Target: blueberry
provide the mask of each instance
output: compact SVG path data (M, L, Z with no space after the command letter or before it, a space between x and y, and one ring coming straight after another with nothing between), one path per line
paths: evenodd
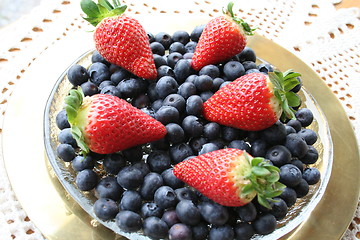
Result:
M197 45L197 42L196 42L190 41L192 42L188 42L185 46L186 53L194 53Z
M82 84L81 83L81 88L84 95L85 96L91 96L98 93L99 91L98 86L92 82L88 81L86 82Z
M72 161L76 156L75 149L69 144L59 144L57 147L56 152L58 157L62 159L63 161L68 162Z
M116 201L120 199L123 192L123 190L117 182L116 178L111 176L107 176L100 180L98 184L95 188L95 194L97 198L108 198L113 200Z
M173 41L175 42L179 42L185 45L187 43L190 41L190 36L188 32L181 30L177 30L179 31L174 32L172 36Z
M190 35L190 39L195 42L198 42L201 35L206 25L204 23L203 25L199 25L195 27L192 31Z
M107 198L101 198L97 200L96 200L93 207L94 212L96 216L105 221L115 218L119 211L118 207L115 201L111 199Z
M167 237L169 229L166 223L159 218L157 217L149 217L144 220L143 227L144 234L149 237L153 239L162 239Z
M175 164L179 163L188 157L193 155L194 154L190 146L186 143L181 143L171 146L169 152L172 163Z
M153 172L160 173L169 168L170 168L171 164L171 160L169 155L167 151L155 150L156 151L152 151L148 156L146 161L149 166L150 170Z
M139 192L143 199L148 200L152 200L154 196L155 191L160 187L163 186L163 180L160 174L152 172L151 172L145 176L143 184L140 188Z
M276 145L272 147L266 152L265 158L271 161L275 166L280 167L291 162L291 153L285 146L281 145Z
M100 94L101 92L105 87L110 86L115 86L113 82L109 80L104 80L106 81L101 82L99 86L98 87L99 91L100 89Z
M150 174L150 169L148 164L146 162L140 161L142 162L138 162L133 165L131 165L135 168L139 169L141 172L143 177L145 177L149 172Z
M310 109L306 108L301 108L303 109L298 110L295 114L297 120L301 122L302 127L306 127L310 125L313 121L314 117L312 111Z
M93 168L95 164L94 160L91 156L87 155L86 157L79 155L75 157L71 163L74 170L78 172L83 170L86 169L91 169Z
M144 218L153 217L151 216L157 217L161 217L163 213L164 209L157 205L156 203L152 202L147 202L143 204L141 208L141 216Z
M241 133L241 130L234 128L226 126L223 126L222 129L222 135L224 140L230 142L234 140L238 139Z
M125 232L135 232L141 229L142 225L142 220L139 214L136 213L131 211L125 210L124 211L120 211L116 216L115 220L118 227Z
M203 131L204 137L208 139L209 140L214 140L219 138L221 133L221 127L218 123L212 122L209 123L204 125L204 129Z
M174 72L176 79L179 84L183 83L187 78L189 76L193 73L193 68L192 70L190 61L185 59L181 59L177 61L174 67Z
M214 143L210 143L212 142L208 143L207 143L203 145L199 152L199 155L207 153L221 149Z
M295 93L299 92L303 84L302 83L302 79L299 77L297 77L298 82L299 80L299 84L298 84L292 89L290 90Z
M229 219L229 213L227 208L223 206L213 202L203 202L198 205L201 215L205 221L211 224L217 225L217 226L225 224Z
M309 167L304 170L303 177L309 185L313 185L319 182L320 180L321 175L318 169L313 167Z
M185 81L185 82L189 82L194 84L196 79L200 76L193 74L189 76L188 76L186 80Z
M300 170L294 165L290 164L286 164L280 167L280 179L279 181L289 187L294 187L299 184L302 178L302 174Z
M232 81L236 79L245 74L245 70L243 65L240 62L236 61L229 61L224 65L224 69L223 70L224 74L229 81Z
M140 211L142 204L142 199L140 195L137 191L131 190L126 190L123 194L119 206L121 210L127 210L131 211L136 212Z
M192 227L193 239L196 240L206 240L209 233L209 229L208 225L204 222L201 222L195 226Z
M163 106L171 106L176 108L179 112L180 113L184 112L186 103L185 99L181 96L181 95L173 93L175 94L171 94L166 97L165 98L163 101Z
M126 70L122 68L120 68L115 71L115 72L111 74L110 79L110 80L114 85L118 85L121 81L129 77L130 77L130 73Z
M218 67L214 65L208 65L204 66L199 72L200 77L202 75L206 75L212 78L213 79L214 79L220 76L220 71Z
M248 69L250 70L246 70L245 74L256 73L262 73L257 69Z
M224 225L220 226L214 226L210 229L209 236L209 240L220 240L218 239L227 240L233 240L235 235L233 228L229 225Z
M298 134L305 140L308 145L312 145L316 142L318 137L317 136L316 132L310 129L303 129L299 131Z
M136 189L142 184L144 179L143 178L142 172L138 169L132 166L127 166L122 169L121 169L117 175L117 180L119 185L126 189L130 189L131 190Z
M286 124L287 126L291 126L294 130L295 129L296 132L299 132L301 129L302 128L301 123L300 121L295 119L293 119L289 120Z
M113 174L117 174L126 164L126 161L122 154L116 153L107 155L106 156L103 161L103 166L105 170L109 173Z
M282 144L284 141L287 135L286 134L286 130L284 124L283 124L279 121L277 121L277 122L268 128L263 130L261 133L261 137L269 144L271 145Z
M153 82L148 85L147 93L146 93L149 98L152 101L150 102L154 102L154 101L159 99L160 98L156 90L156 82Z
M260 216L259 216L252 224L256 233L264 235L269 234L275 230L277 224L276 219L273 215L269 214L265 214Z
M307 195L309 191L309 185L305 179L301 179L301 180L294 188L294 189L296 193L298 198L301 198Z
M92 63L97 63L97 62L105 64L107 66L111 65L108 63L110 62L107 62L103 56L97 51L95 50L92 55L91 58Z
M71 128L64 128L66 129L62 129L59 134L58 137L59 142L63 144L69 144L75 148L77 147L77 143L73 136L71 132Z
M156 84L156 90L160 98L164 98L163 99L170 94L175 93L177 93L178 88L178 84L174 78L169 76L163 76L165 77L161 77Z
M155 114L155 119L162 123L162 124L166 125L169 123L176 123L178 122L180 117L179 112L175 107L169 106L162 106Z
M176 189L184 187L184 182L183 182L174 175L173 170L174 169L170 168L161 173L162 179L163 177L164 185L165 185L169 186L174 189Z
M178 94L182 96L185 99L189 98L191 96L196 94L196 85L195 87L194 83L189 82L185 82L181 84L178 89Z
M290 163L294 165L303 173L304 169L304 163L300 160L296 158L293 158Z
M154 195L154 201L160 208L165 209L175 207L178 202L175 191L170 187L168 186L161 186L161 187L157 189Z
M247 71L251 69L257 69L257 66L255 62L251 61L244 61L246 62L242 62L242 64L244 68L245 71Z
M197 196L194 191L189 188L185 187L177 189L176 188L175 192L179 201L188 200L189 200L195 203L197 200L198 199Z
M182 127L187 135L190 137L198 137L202 135L204 126L203 125L203 124L199 118L193 115L189 115L183 119L182 126Z
M125 79L120 82L117 86L118 90L120 91L121 97L125 99L128 98L133 98L137 96L146 92L147 88L147 82L142 79L138 78L128 78L130 79Z
M249 153L251 153L251 148L250 146L246 141L242 140L234 140L230 142L228 146L229 148L233 148L237 149L244 150Z
M109 86L105 86L100 92L101 94L105 94L115 96L120 98L121 97L121 93L119 89L117 87L110 85Z
M161 138L163 139L160 139L156 141L151 142L150 145L152 149L159 150L168 150L170 147L170 142L165 138Z
M286 136L285 144L284 144L290 151L292 155L293 156L301 158L305 156L308 151L309 148L305 141L301 136L296 133L292 133Z
M183 57L184 59L191 60L194 54L193 52L187 52L183 55ZM187 51L189 50L185 48L186 50Z
M143 153L142 148L141 146L136 146L134 147L128 148L122 151L123 156L130 162L133 163L141 161L143 157Z
M199 92L203 92L211 90L213 87L213 81L211 77L207 75L201 75L197 78L196 78L194 83L196 87L196 88Z
M291 133L296 133L296 131L293 127L289 125L285 125L286 132L286 136L287 135Z
M192 240L192 231L190 227L186 225L181 223L178 223L174 225L169 229L169 239L174 240Z
M186 112L188 115L199 116L202 114L203 110L203 100L197 95L193 95L189 97L188 97L186 101Z
M207 143L207 140L203 137L194 137L196 138L192 138L189 142L189 144L192 149L194 153L198 153L201 149L203 145ZM219 148L221 148L220 146Z
M163 104L163 100L161 99L157 99L159 100L155 100L151 105L151 107L155 112L159 110L163 105L162 102Z
M65 109L64 109L59 112L58 113L56 116L56 123L57 127L61 130L66 128L70 128L70 123L69 125L67 114Z
M141 94L137 96L132 99L131 104L135 107L139 109L144 109L148 108L151 104L151 102L148 96L149 95L143 94Z
M154 61L156 69L157 68L159 68L161 66L167 65L167 63L166 59L163 59L165 58L157 54L153 54Z
M266 63L262 63L257 66L259 67L257 67L260 72L267 74L270 72L273 72L274 70L272 66L270 64Z
M170 123L165 126L167 131L167 133L166 137L168 140L170 142L174 144L180 143L184 141L185 139L185 133L181 126L175 123Z
M249 47L245 47L242 51L242 52L237 55L239 57L239 61L242 62L249 61L256 62L256 55L254 51L254 50Z
M244 222L250 222L254 220L257 216L257 210L255 206L252 202L249 202L249 203L243 206L239 207L236 208L236 212L238 213L240 220L242 220Z
M297 199L297 195L294 189L292 188L286 187L283 191L279 197L285 201L288 207L290 207L294 205Z
M88 70L88 72L92 82L98 86L99 86L101 82L106 80L110 80L110 78L111 74L108 67L104 64L100 62L96 62L92 64L91 64Z
M276 219L277 220L282 220L286 215L288 211L288 207L285 201L281 198L278 197L273 199L275 200L272 204L272 209L270 210L270 214L272 214Z
M67 73L67 76L70 83L74 86L78 86L87 81L88 81L89 77L89 75L86 69L82 66L78 64L73 64L69 69Z
M182 54L181 54L177 52L172 52L174 53L170 53L167 57L167 62L168 66L174 69L176 64L181 60L183 59L183 58ZM188 62L187 59L186 62ZM174 73L175 75L175 70Z
M173 77L174 79L175 75L174 70L170 67L166 65L164 65L160 66L157 70L157 74L158 72L157 78L160 79L163 77L167 76L169 77Z
M151 44L150 42L150 47L152 51L153 54L156 54L160 56L164 56L165 54L165 48L161 43L157 42L152 42Z
M179 202L176 207L176 211L177 215L181 222L193 226L198 224L201 220L201 215L199 210L192 201L188 200L183 200Z
M257 139L251 143L251 152L253 157L265 157L267 150L267 146L268 148L266 141L262 139Z
M98 175L92 170L89 169L85 169L79 172L78 173L76 177L75 182L78 188L82 191L89 191L93 189L97 185L98 181Z
M203 102L205 102L212 97L214 93L211 91L204 91L206 92L202 92L201 91L200 96Z
M169 210L168 210L163 213L161 220L162 220L170 227L177 223L181 222L180 221L177 216L176 211L173 209Z
M163 45L165 49L169 49L169 47L173 41L172 37L167 33L165 32L159 32L159 33L155 35L155 40Z
M253 228L252 225L246 222L239 222L241 223L237 223L234 228L235 235L235 239L238 240L248 240L252 238L252 237L255 233Z
M147 32L148 40L149 38L149 43L151 43L155 41L155 37L151 32Z
M220 89L230 83L232 82L230 81L225 81L220 85L219 89Z
M319 154L316 148L311 145L308 145L308 150L304 156L300 158L301 162L303 162L305 164L312 164L316 163L319 157Z
M177 52L181 54L185 54L186 52L184 44L183 44L179 42L173 42L169 47L169 53Z

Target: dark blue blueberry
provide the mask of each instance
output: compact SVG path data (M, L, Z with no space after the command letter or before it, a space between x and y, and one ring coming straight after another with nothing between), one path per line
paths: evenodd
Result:
M202 75L206 75L212 78L213 79L214 79L220 76L220 71L218 67L214 65L208 65L204 66L199 72L200 77Z
M265 158L271 161L274 165L278 167L282 166L291 162L291 153L285 146L281 145L276 145L272 147L268 149L268 150L266 153Z
M247 61L257 62L256 61L256 55L254 51L254 50L249 47L245 47L242 51L242 52L237 55L239 59L239 60L241 63Z
M163 106L158 110L156 111L155 115L155 119L162 123L162 124L166 125L169 123L177 123L179 120L180 116L179 112L175 107L169 106Z
M309 185L313 185L319 182L320 180L321 175L318 169L313 167L309 167L304 170L303 177Z
M146 161L149 166L150 170L153 172L160 173L167 169L171 166L171 160L169 155L167 151L155 150L156 151L152 151L148 156Z
M185 45L187 43L190 41L190 36L188 32L181 30L177 30L179 31L174 32L172 36L173 41L175 42L179 42Z
M82 84L81 83L81 88L84 95L85 96L91 96L97 94L99 91L98 86L92 82L88 81L86 82Z
M164 185L165 185L169 186L174 189L176 189L184 187L184 182L183 182L174 175L173 170L174 169L170 168L161 173L162 179L163 177Z
M213 86L212 91L215 92L220 89L220 86L224 83L224 79L222 78L216 77L218 78L213 79Z
M98 176L94 171L89 169L86 169L79 172L78 173L76 177L75 182L78 188L82 191L89 191L93 189L97 185L98 181Z
M165 77L161 77L156 84L156 90L160 98L164 98L163 99L170 94L175 93L177 93L178 89L178 84L174 78L169 76L163 76Z
M218 150L220 149L218 145L214 143L210 143L212 142L208 143L205 143L202 147L199 152L199 155L207 153Z
M170 147L169 152L172 163L175 164L179 163L188 157L193 155L194 154L190 146L186 143L178 143L180 144L173 145Z
M299 132L301 129L302 128L301 123L300 121L293 119L289 120L286 124L287 126L291 126L294 130L295 129L296 132Z
M260 72L267 74L270 72L273 72L274 70L272 66L270 65L272 64L266 63L262 63L257 66L259 67L257 67Z
M285 201L281 198L278 197L273 199L275 200L272 204L272 208L269 213L273 215L276 219L277 220L282 220L286 215L288 211L288 207Z
M221 127L218 123L212 122L209 123L204 125L204 128L203 133L205 138L209 140L214 140L219 138L221 133Z
M120 82L117 86L121 94L121 97L125 99L128 98L133 98L141 94L146 93L148 83L142 79L136 78L128 78L130 79L125 79Z
M76 156L75 149L69 144L60 144L57 146L56 153L57 151L57 156L63 160L63 161L68 162L72 161Z
M178 200L175 192L171 187L167 186L161 186L161 187L157 189L154 195L154 201L160 208L165 209L175 207L178 202Z
M312 145L316 142L318 137L316 132L314 130L310 129L303 129L299 131L298 134L305 140L308 145Z
M175 123L170 123L165 126L167 131L166 137L168 141L174 144L180 143L184 141L185 139L185 133L181 126Z
M209 236L209 240L220 240L218 239L227 240L233 240L235 235L234 230L230 225L224 225L220 226L214 226L210 229Z
M160 32L155 35L155 40L163 45L165 49L169 49L169 46L173 43L173 39L172 38L168 33L164 32Z
M174 107L181 113L185 111L186 102L184 98L181 95L173 93L173 94L168 95L163 101L163 106L170 106Z
M78 64L74 64L74 65L70 67L67 73L68 79L70 83L74 86L78 86L89 80L89 75L86 68Z
M257 69L257 66L255 62L251 61L244 61L246 62L242 62L242 64L244 68L245 71L247 71L251 69Z
M245 70L243 65L240 62L236 61L228 61L224 66L223 72L227 79L227 80L232 81L236 79L245 74Z
M196 79L200 76L193 74L189 76L188 76L186 80L185 81L185 82L189 82L194 84Z
M149 107L151 104L151 102L148 96L149 95L143 94L141 94L137 96L132 99L131 104L135 107L139 109L141 109Z
M179 84L183 83L193 72L194 71L191 67L191 64L189 60L183 59L179 59L181 60L178 60L174 67L174 72L176 79Z
M105 87L110 86L115 86L113 82L109 80L104 80L106 81L101 82L99 86L98 87L99 91L100 89L100 94L101 92Z
M303 84L302 83L302 79L299 77L297 77L298 82L299 80L299 84L298 84L292 89L291 90L292 92L297 93L299 92Z
M117 182L116 178L111 176L108 176L101 179L95 189L95 194L97 198L108 198L113 200L116 201L120 199L123 192L123 190L119 184Z
M201 222L195 226L192 227L193 239L196 240L206 240L208 236L209 232L209 228L207 224L205 222Z
M84 156L79 155L75 157L71 163L74 170L78 172L83 170L86 169L91 169L93 168L95 164L94 160L91 156L87 155L84 159Z
M224 140L230 142L237 139L242 135L241 130L232 127L224 126L222 128L222 136Z
M149 172L150 174L150 168L148 164L146 162L142 161L140 162L138 162L132 165L133 167L138 169L140 170L143 177L145 177Z
M173 226L175 224L180 222L180 221L177 216L176 211L173 209L169 210L168 210L163 213L161 220L163 220L168 226L169 227Z
M153 172L151 172L145 176L143 185L140 188L139 192L143 199L148 200L152 200L154 196L155 191L160 187L163 186L163 180L160 174Z
M59 134L58 137L59 142L63 144L69 144L75 148L77 147L77 143L73 136L71 132L71 128L64 128L66 129L62 129Z
M304 156L300 158L301 162L303 162L305 164L312 164L316 163L319 158L319 154L316 148L311 145L308 145L308 150Z
M155 112L159 110L163 105L163 101L162 99L158 99L154 101L151 105L151 107Z
M207 201L209 202L203 202L198 205L201 215L205 221L211 224L218 225L222 225L226 223L228 221L229 217L229 213L227 208L223 206L213 202Z
M169 229L166 223L159 218L157 217L149 217L144 220L143 227L144 234L149 237L153 239L163 239L167 237Z
M296 133L296 131L293 127L289 125L285 125L286 132L286 136L287 135L291 133Z
M255 233L253 228L252 225L246 222L239 222L241 223L237 223L234 228L235 235L235 239L238 240L250 240Z
M156 204L157 203L151 202L147 202L143 204L141 208L141 215L144 219L150 217L154 216L155 217L161 217L164 211L165 210Z
M159 66L167 65L167 62L165 58L157 54L153 54L154 61L156 69L157 68L161 67Z
M186 107L185 107L187 115L199 116L202 114L203 110L203 101L200 96L196 95L191 95L193 96L188 97L186 101Z
M119 89L116 87L112 85L108 85L110 86L105 86L100 92L101 94L105 94L115 96L120 98L121 97L121 93Z
M197 78L196 78L194 83L196 87L196 88L199 92L203 92L212 90L213 86L213 81L211 77L207 75L201 75Z
M126 210L122 211L120 211L116 216L115 220L118 227L125 232L135 232L141 229L142 225L142 220L140 215L134 212Z
M143 176L142 172L138 169L132 166L127 166L120 170L120 171L117 175L117 180L120 186L121 186L126 189L131 189L129 190L137 189L143 182Z
M123 80L129 77L130 77L130 73L126 70L122 68L117 69L114 73L112 73L110 78L111 82L115 85L117 85Z
M126 166L126 161L122 154L116 153L107 155L106 156L103 161L103 166L106 171L107 172L113 174L117 174L122 168Z
M119 211L117 204L114 200L107 198L101 198L95 201L93 209L96 216L102 220L106 221L115 218Z
M122 210L127 210L135 212L141 211L140 210L142 206L142 199L140 195L137 191L131 190L126 190L123 194L123 195L120 202L119 207Z
M186 52L183 56L184 59L191 60L194 54L195 53L190 52Z
M122 151L123 154L126 159L127 160L132 163L141 161L143 157L142 147L140 146L137 146L133 147L126 149Z
M106 61L104 57L97 51L95 50L92 55L91 58L92 63L96 63L97 62L105 64L107 66L111 65L110 64L110 63Z
M64 109L59 112L58 113L56 117L56 123L57 127L61 130L66 128L70 128L70 123L69 125L67 114L65 109Z
M244 222L250 222L254 220L257 216L257 210L254 204L255 203L250 202L249 203L243 206L239 207L236 208L236 212L237 212L240 219L241 220Z
M265 157L267 150L268 147L266 141L262 139L257 139L251 143L251 152L253 157Z
M188 200L189 200L195 203L196 201L197 203L198 198L195 192L191 189L187 187L182 187L184 188L179 188L175 190L175 192L179 201Z
M245 74L256 73L262 73L257 69L250 69L246 71Z
M178 223L174 225L169 229L169 239L174 240L192 240L192 231L190 227L182 223Z
M293 158L290 163L294 165L298 168L299 168L299 169L303 174L304 168L304 163L300 160L296 158Z
M228 80L224 81L220 86L219 89L220 89L230 83L232 82L230 81L226 81Z
M179 94L185 99L189 98L191 96L196 94L196 87L193 83L189 82L185 82L181 84L178 89L178 94Z
M165 76L173 77L174 79L175 75L174 71L170 66L164 65L160 66L157 70L157 74L158 72L157 78L160 79Z
M286 137L286 130L284 124L283 124L279 121L277 121L277 122L268 128L263 130L261 133L261 137L269 144L271 145L282 144L284 141Z
M183 119L182 126L182 127L187 135L187 136L192 137L199 137L202 135L204 126L203 125L203 124L199 118L193 115L189 115Z
M294 188L295 191L297 195L297 198L301 198L307 195L309 191L309 185L305 179L301 179L301 180Z
M190 35L190 39L195 42L198 42L201 35L206 25L204 24L200 25L199 25L195 27L192 31Z
M276 219L273 215L269 214L265 214L260 216L252 223L254 229L256 233L260 234L265 235L272 233L276 228L277 222L276 223Z
M167 62L168 66L172 68L173 70L175 66L179 60L183 59L183 55L182 54L177 52L172 52L174 53L170 53L167 57Z
M155 41L155 37L151 32L147 32L148 40L149 38L149 43L151 43Z
M156 90L156 82L153 82L149 84L148 87L147 91L147 95L151 101L151 102L155 102L154 101L159 99L160 98Z
M293 157L294 156L300 158L304 157L308 151L309 148L305 141L301 136L296 133L292 133L286 136L285 144L284 144L290 151Z
M251 148L249 144L243 140L234 140L230 142L228 146L229 148L233 148L237 149L244 150L247 152L251 154Z
M92 82L98 86L99 86L101 82L106 80L110 80L110 78L111 74L108 67L104 64L100 62L96 62L92 64L91 64L88 70L88 72Z
M217 145L219 149L221 149L225 147L226 143L222 138L217 138L219 139L212 140L211 142Z
M302 127L306 127L310 125L313 121L314 117L312 111L310 109L306 108L301 108L303 109L298 110L295 114L297 120L301 122Z
M297 199L297 195L294 189L289 187L286 187L283 191L279 197L283 199L286 203L288 207L290 207L294 205Z
M294 187L299 184L302 178L302 174L300 170L294 165L290 164L286 164L280 167L280 179L279 181L289 187Z
M161 43L157 42L152 42L151 44L150 42L150 47L152 51L153 54L156 54L160 56L164 56L165 54L165 48Z
M168 150L170 147L170 142L166 139L168 138L164 138L160 139L156 141L154 141L150 143L151 148L157 150Z
M194 137L196 138L192 138L189 142L190 147L192 148L193 152L198 153L201 149L203 145L207 143L207 140L203 137Z
M201 216L200 211L195 205L192 201L188 200L182 200L177 204L176 209L176 211L177 215L181 222L192 226L197 225L201 220Z
M212 97L214 93L211 91L204 91L206 92L202 92L201 91L200 96L203 102L206 102L208 99Z
M189 42L185 45L186 53L194 53L197 45L197 42L196 42L190 41L192 42Z
M184 53L185 55L186 51L184 46L185 45L180 42L173 42L169 47L169 52L170 54L174 52L177 52L183 55Z

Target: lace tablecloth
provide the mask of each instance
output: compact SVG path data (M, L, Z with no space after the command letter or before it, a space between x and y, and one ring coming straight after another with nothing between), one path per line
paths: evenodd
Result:
M296 55L313 68L331 89L341 102L354 128L358 141L360 138L360 99L358 95L360 88L360 8L353 8L336 10L333 4L336 1L324 0L260 0L256 1L238 0L235 5L235 13L243 18L252 25L258 27L257 32L281 45ZM81 18L78 0L47 1L16 22L0 30L0 127L0 135L2 131L2 119L5 115L8 101L18 82L27 77L26 73L39 56L45 53L47 49L61 41L74 37L77 32L91 29L87 23ZM0 240L17 239L44 239L41 233L27 216L17 200L7 177L2 157L0 163ZM145 0L121 1L128 5L129 14L169 13L174 14L197 14L209 16L219 15L224 2L213 0L191 0L175 1L159 0L155 1ZM360 239L360 207L354 214L354 219L342 239Z

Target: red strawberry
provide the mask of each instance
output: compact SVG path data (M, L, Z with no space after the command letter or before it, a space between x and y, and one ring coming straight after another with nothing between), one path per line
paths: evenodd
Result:
M206 25L201 35L192 59L192 66L195 70L199 70L203 67L210 64L217 64L229 59L242 51L246 45L246 35L253 35L252 30L248 24L241 19L235 17L232 10L233 4L231 1L227 6L227 11L224 11L225 15L214 18Z
M249 131L255 131L262 130L269 127L279 120L280 117L294 119L294 110L290 107L295 107L300 105L300 100L298 96L290 90L299 83L297 77L301 75L289 70L283 73L277 71L271 72L267 75L260 73L253 73L245 75L228 84L219 90L209 99L204 104L204 110L203 115L207 120L216 122L224 125Z
M196 189L204 195L216 202L225 206L242 206L248 203L257 195L259 202L266 207L270 208L268 200L281 194L282 190L285 186L278 182L279 178L279 169L262 158L254 158L244 151L237 149L227 148L203 154L177 164L173 171L175 176Z
M156 79L157 73L147 34L141 24L135 19L129 16L123 14L127 6L125 5L120 5L118 1L114 1L115 8L106 0L99 1L98 5L91 0L81 0L81 7L88 16L86 20L96 27L94 34L95 46L99 53L109 62L120 66L140 77L147 79Z
M70 95L65 98L66 110L70 124L72 129L72 133L78 144L85 154L90 150L97 153L106 154L117 152L131 147L160 139L166 135L166 127L150 116L138 109L134 107L126 101L114 96L103 94L98 94L84 98L80 88L79 90L70 90Z

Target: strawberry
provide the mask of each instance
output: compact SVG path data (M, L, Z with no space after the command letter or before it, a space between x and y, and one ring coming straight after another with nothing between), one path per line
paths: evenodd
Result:
M95 26L94 36L95 46L99 53L109 62L120 66L140 77L151 80L157 78L157 73L147 34L141 24L135 19L122 13L126 10L127 5L120 5L119 1L114 1L114 7L106 0L99 0L99 4L94 3L92 0L81 0L81 9L87 14L87 18L83 18Z
M175 176L189 185L193 187L207 197L222 205L235 207L244 205L250 202L256 195L259 203L270 209L269 201L273 201L272 198L281 194L282 190L285 186L278 182L279 178L279 169L269 163L269 161L259 157L254 158L245 151L237 149L227 148L203 154L185 161L178 163L173 170Z
M249 131L258 131L269 127L278 121L281 117L283 120L287 118L291 119L295 118L293 107L300 106L300 100L297 94L289 91L300 82L297 78L301 74L289 70L283 73L278 71L271 72L267 75L260 73L251 73L243 76L226 85L218 91L204 103L203 115L207 120L219 123L224 125Z
M225 15L214 18L207 23L201 35L192 58L192 67L199 71L203 67L210 64L217 64L229 59L242 51L246 45L246 35L253 35L253 31L245 21L234 16L232 9L234 3L230 2L226 11L223 11Z
M104 154L114 153L128 148L163 138L166 134L166 130L165 126L153 118L130 104L124 100L114 96L103 94L97 94L90 97L84 97L80 87L78 90L72 89L65 100L66 106L66 110L73 135L85 155L90 150L97 153Z

